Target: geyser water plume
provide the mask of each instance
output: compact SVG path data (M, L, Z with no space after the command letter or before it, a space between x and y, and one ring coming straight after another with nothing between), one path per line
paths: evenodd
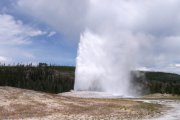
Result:
M101 0L90 0L87 14L86 19L86 26L84 27L88 29L81 33L81 35L77 59L76 69L75 86L75 90L100 91L118 95L123 96L135 96L138 90L132 85L130 73L138 64L138 60L140 59L139 53L142 54L144 49L148 43L149 40L153 38L148 34L146 32L138 31L141 27L139 29L139 24L143 18L141 16L142 10L138 8L140 4L131 0L103 0L103 5Z
M75 90L96 91L100 91L123 96L130 96L134 95L135 90L131 88L130 75L130 71L133 66L133 62L137 51L139 46L138 42L137 41L137 36L134 36L132 33L123 31L114 33L98 34L93 33L89 31L85 31L81 36L77 60L76 71L75 86Z

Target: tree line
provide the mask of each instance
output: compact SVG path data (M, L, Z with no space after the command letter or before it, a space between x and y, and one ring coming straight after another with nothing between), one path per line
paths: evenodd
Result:
M22 64L10 65L0 64L0 86L9 86L40 91L52 93L56 93L67 92L73 89L74 89L75 75L75 67L71 66L63 66L49 65L45 63L40 63L34 67L31 63L26 65ZM143 94L156 93L165 93L176 94L180 94L180 75L171 73L155 72L133 71L131 72L132 84L132 85L138 89L142 92L143 90Z
M45 63L40 63L36 66L31 65L33 64L24 65L22 64L12 65L14 66L9 65L7 66L3 64L3 66L1 63L0 70L0 86L9 86L27 89L31 89L33 90L46 92L53 93L57 93L71 91L69 90L73 89L74 83L74 73L75 69L74 67L66 66L55 66L49 65Z
M148 71L150 72L139 71L137 76L134 73L133 78L134 82L139 85L142 86L143 91L145 91L145 94L150 93L160 93L165 94L163 93L172 94L180 94L180 75L172 73L156 72L152 72Z

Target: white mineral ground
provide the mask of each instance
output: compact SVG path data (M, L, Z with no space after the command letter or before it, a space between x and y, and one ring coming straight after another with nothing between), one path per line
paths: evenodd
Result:
M169 109L164 112L163 112L161 116L150 119L148 120L180 120L180 101L178 100L144 100L142 101L152 103L164 105L165 106L169 108Z

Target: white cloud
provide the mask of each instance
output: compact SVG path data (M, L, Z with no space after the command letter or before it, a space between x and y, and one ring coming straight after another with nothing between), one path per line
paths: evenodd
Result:
M175 68L176 67L180 68L180 64L175 64Z
M7 57L1 56L0 57L0 62L5 62L9 59Z
M46 34L47 33L42 31L31 27L23 24L21 21L14 19L14 17L10 15L6 14L0 14L0 27L1 25L0 30L0 45L17 45L30 44L31 42L31 37L33 37Z
M16 20L12 15L6 14L0 14L0 62L11 63L11 64L14 62L23 62L28 60L29 59L33 60L35 58L32 51L27 48L25 48L33 43L33 37L35 37L47 34L47 32L36 28L34 28L28 25L23 24L23 22L19 20Z
M146 67L138 67L140 68L136 68L136 70L145 71L151 71L151 69Z
M88 0L72 0L74 1L68 0L52 0L54 1L46 0L39 0L35 1L25 0L18 0L17 4L20 10L21 10L28 14L37 18L41 21L44 22L53 27L58 31L71 38L76 39L74 38L79 38L79 34L84 28L86 12L88 7Z
M28 60L29 63L34 61L35 59L36 61L36 56L35 56L33 51L23 47L19 47L19 45L12 45L14 46L10 45L11 46L7 45L0 45L0 63L3 63L10 64L23 62L21 63L27 63Z

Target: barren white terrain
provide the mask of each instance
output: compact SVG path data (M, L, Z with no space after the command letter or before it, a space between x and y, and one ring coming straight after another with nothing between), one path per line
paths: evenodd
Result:
M167 107L169 109L165 111L164 111L161 116L156 117L149 120L179 120L180 118L180 100L156 100L154 101L150 101L148 102L152 103L156 102L156 104L160 104Z

